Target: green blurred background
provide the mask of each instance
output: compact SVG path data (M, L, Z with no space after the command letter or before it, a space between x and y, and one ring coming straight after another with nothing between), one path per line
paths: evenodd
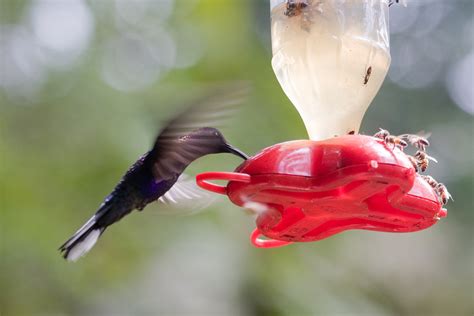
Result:
M56 248L95 211L131 163L151 146L161 120L168 117L176 103L185 102L215 83L237 79L252 81L253 91L234 123L223 132L233 144L252 154L273 143L307 137L301 119L278 85L271 68L269 5L267 0L145 0L125 1L0 0L0 50L1 202L0 315L14 315L474 315L473 180L473 127L474 9L472 0L439 0L409 1L408 7L394 6L390 9L392 64L388 77L364 119L362 132L372 134L381 126L396 134L423 130L432 132L430 152L440 163L431 166L428 173L446 184L455 199L448 204L449 216L428 230L410 234L391 234L351 230L320 242L296 244L285 248L263 250L252 247L247 239L254 226L254 219L224 199L205 212L192 216L161 216L159 205L150 206L142 213L135 213L109 229L90 254L74 264L63 261ZM233 170L240 160L223 155L202 158L187 171Z

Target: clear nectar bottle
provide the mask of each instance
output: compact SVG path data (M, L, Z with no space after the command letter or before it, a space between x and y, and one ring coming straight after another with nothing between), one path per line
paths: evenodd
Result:
M380 88L388 71L391 59L389 48L388 13L388 0L295 0L291 1L281 0L271 0L272 67L282 88L301 115L311 140L319 140L358 131L365 112Z

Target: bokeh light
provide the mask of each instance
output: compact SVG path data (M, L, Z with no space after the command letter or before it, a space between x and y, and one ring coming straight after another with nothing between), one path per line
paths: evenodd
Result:
M446 83L450 95L453 100L461 109L474 116L474 89L473 85L474 79L473 80L474 68L474 51L456 63L449 72L446 78Z
M50 66L65 67L72 63L88 48L94 29L94 22L91 11L86 3L81 0L68 0L59 2L55 1L41 0L34 0L31 5L29 15L29 22L37 41L37 45L44 51L45 62Z
M104 47L104 53L102 59L102 76L106 83L116 89L124 91L134 91L146 88L173 66L175 58L175 47L174 42L170 35L162 29L161 32L154 34L153 38L145 38L137 34L123 34L121 37L109 40Z

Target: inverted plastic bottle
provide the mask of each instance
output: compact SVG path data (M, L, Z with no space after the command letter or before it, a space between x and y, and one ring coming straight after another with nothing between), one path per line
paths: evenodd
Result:
M299 113L303 120L311 140L319 140L358 131L364 114L381 86L388 71L390 63L388 20L388 2L384 0L306 0L307 4L288 14L285 0L271 0L272 66L282 88Z

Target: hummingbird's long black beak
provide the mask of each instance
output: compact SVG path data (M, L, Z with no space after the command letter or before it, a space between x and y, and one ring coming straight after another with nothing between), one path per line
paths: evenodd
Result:
M225 143L224 148L225 148L225 152L231 153L244 159L245 160L247 160L249 158L245 153L238 149L234 147L229 144Z

